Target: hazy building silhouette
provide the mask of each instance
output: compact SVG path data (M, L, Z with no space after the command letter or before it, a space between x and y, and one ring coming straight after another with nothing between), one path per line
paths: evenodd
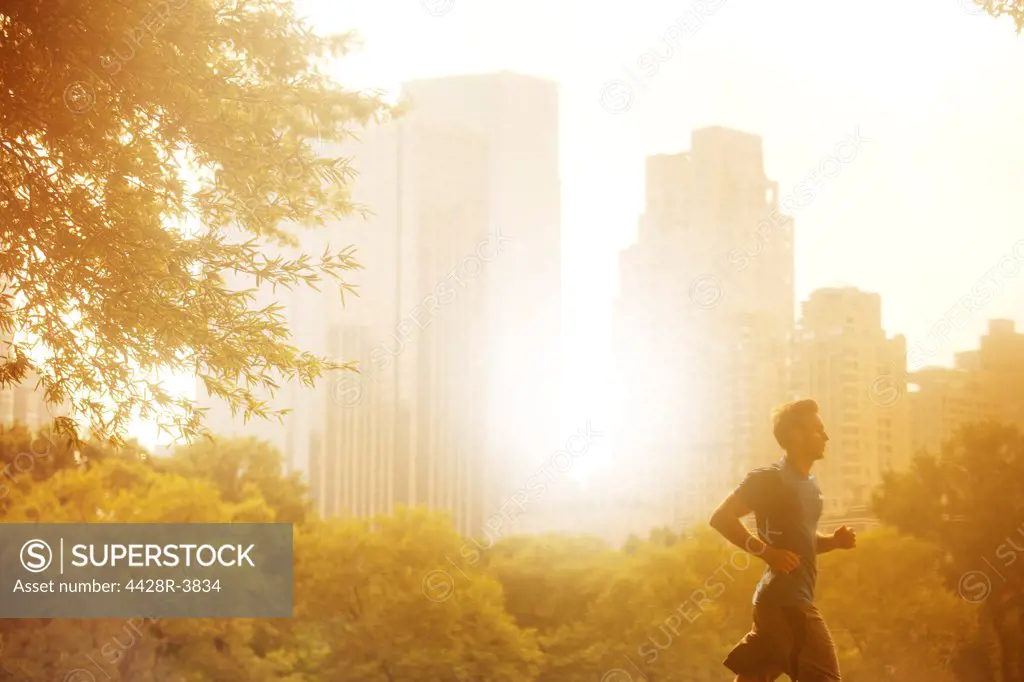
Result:
M980 338L978 350L957 354L956 366L979 373L985 392L997 404L1000 418L1003 422L1016 425L1024 430L1024 333L1016 331L1014 321L1009 319L990 319L988 326L988 332Z
M777 183L765 176L761 137L717 126L693 131L690 152L649 157L646 168L646 202L635 243L620 256L620 289L615 312L616 375L619 388L613 455L621 483L612 492L633 515L632 531L643 537L652 528L667 525L678 527L703 518L751 467L770 462L780 454L771 436L769 413L787 397L784 361L794 317L792 218L780 213Z
M38 374L30 370L19 384L0 387L0 425L7 426L21 425L30 430L36 430L51 425L55 417L66 416L70 413L70 402L60 405L46 403L45 393ZM12 357L11 345L15 336L9 333L0 333L0 352L7 357Z
M329 392L323 392L321 421L312 433L309 479L312 498L319 513L325 516L368 516L389 512L408 499L408 474L399 461L407 453L408 411L396 406L392 389L395 384L394 377L382 376L353 375L328 381ZM363 356L380 339L370 326L333 324L328 348L332 356L347 359Z
M31 430L35 430L51 424L55 415L66 414L66 410L59 411L54 407L48 407L45 402L42 388L36 388L37 379L30 374L27 378L17 385L0 388L0 425L11 426L19 424Z
M940 452L943 443L954 437L963 426L990 421L1013 424L1024 430L1024 338L1024 334L1016 331L1014 321L1006 319L991 319L988 324L988 333L980 337L979 349L956 353L953 367L926 367L912 374L914 392L910 394L912 418L912 446L915 452L924 449L933 453Z
M321 513L360 516L390 512L399 504L448 511L460 532L477 532L485 518L484 496L486 465L484 396L489 379L486 334L490 317L487 298L495 262L501 257L488 215L489 150L484 141L459 126L426 120L414 111L402 120L366 130L359 144L345 148L359 174L353 184L355 201L372 209L372 217L344 222L345 239L360 248L356 255L364 269L351 276L361 294L330 319L330 353L342 359L360 361L363 372L334 378L322 398L322 420L316 432L311 478L314 496Z
M465 372L486 374L485 394L474 396L484 408L484 446L480 452L487 472L486 515L497 513L499 507L559 445L561 348L561 186L559 167L559 95L556 83L527 76L504 72L410 81L404 88L416 116L425 121L457 126L479 137L487 147L487 213L490 231L499 230L507 239L499 256L485 266L486 327L476 339L488 352L478 366L469 357L460 365L448 364L433 370L451 373L452 381ZM546 527L541 514L527 515L517 522L523 530L541 530ZM462 172L457 177L437 178L438 183L449 183L457 195L466 192Z
M362 374L331 377L316 393L308 391L277 401L305 412L271 440L285 448L298 440L318 509L324 514L363 515L391 511L396 504L419 505L450 512L460 532L474 533L557 443L561 311L560 186L558 171L558 95L555 83L503 73L412 82L405 87L415 106L402 120L360 131L359 142L333 150L354 159L353 199L373 212L368 221L355 217L336 225L332 245L354 244L364 269L347 277L361 292L343 311L314 298L290 301L302 330L318 336L313 348L362 364Z
M496 311L489 308L488 295L496 274L493 268L501 258L489 216L489 149L480 138L457 127L439 127L437 123L417 121L419 132L408 134L407 195L411 200L408 209L415 264L415 297L404 304L404 325L414 335L415 367L411 374L415 399L411 411L411 503L449 511L459 531L466 534L478 531L487 514L487 485L486 394L493 379L490 367L488 325ZM401 334L396 334L396 348Z
M940 453L943 443L953 438L963 426L999 419L999 409L994 397L988 394L978 374L966 369L943 367L927 367L911 374L912 383L909 398L911 425L911 447L914 454L923 450L935 454Z
M885 470L906 468L910 459L910 407L907 399L906 340L901 334L888 339L882 325L881 296L851 287L818 288L802 305L802 316L794 335L794 348L790 372L793 395L816 399L830 439L824 460L814 467L824 495L824 514L829 515L849 514L869 507L871 490L880 482Z
M409 299L408 277L399 272L405 253L399 251L397 220L402 202L398 180L399 137L396 126L368 126L358 132L358 141L324 145L326 156L350 158L357 175L351 182L353 201L373 212L368 216L356 215L337 224L338 245L352 245L362 269L346 274L346 281L358 291L320 319L329 357L359 363L361 373L333 373L318 389L313 424L308 435L311 441L309 480L311 495L320 515L365 516L387 512L408 500L410 482L402 458L408 459L408 407L411 395L399 396L398 389L409 384L404 375L412 353L390 358L388 368L371 362L371 355L394 332L402 300Z

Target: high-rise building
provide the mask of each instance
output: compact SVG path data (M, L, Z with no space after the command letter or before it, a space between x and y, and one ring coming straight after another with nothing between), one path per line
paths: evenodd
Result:
M824 460L816 465L815 474L821 482L826 517L861 512L869 506L871 491L881 482L883 471L907 467L911 454L909 401L903 398L907 394L906 339L899 335L888 338L882 326L881 296L851 287L816 289L802 306L802 317L795 333L790 373L793 396L816 400L830 439ZM883 388L878 377L885 377Z
M357 175L351 181L353 201L373 212L366 216L353 216L337 225L341 244L352 245L362 269L346 275L346 281L357 289L358 296L346 296L344 304L321 319L330 357L360 364L361 373L342 372L329 377L318 391L311 438L310 487L315 506L322 515L365 516L387 512L409 500L409 483L406 462L410 456L408 447L409 363L414 353L400 345L402 338L396 330L403 300L410 299L409 275L402 270L410 260L404 248L400 250L400 219L405 201L399 180L401 139L397 124L369 126L359 132L359 142L325 145L325 155L350 158ZM392 354L374 353L381 347Z
M447 510L462 533L478 533L485 520L555 446L559 424L557 392L560 354L560 185L558 169L558 93L555 84L511 73L417 81L405 86L414 106L401 120L360 131L360 142L331 152L354 158L353 200L372 211L368 219L353 218L336 225L334 244L353 244L362 269L346 279L359 287L359 297L337 310L309 300L290 302L329 355L362 363L362 374L342 374L327 380L295 430L310 452L308 468L312 493L322 514L364 515L391 511L398 503Z
M559 165L559 95L556 83L523 75L504 72L412 81L403 88L419 120L461 128L481 139L487 149L487 217L490 233L500 232L505 240L501 254L486 266L486 327L476 339L488 351L479 365L445 365L444 371L486 373L485 392L477 397L483 410L483 446L477 455L483 458L488 481L482 498L490 516L558 446L560 429L561 353L561 188ZM543 515L528 514L519 521L521 530L544 530ZM461 191L455 178L437 178Z
M956 353L954 368L927 367L911 374L914 390L910 395L912 418L913 452L924 450L934 454L940 452L943 444L952 438L965 426L989 421L1012 424L1024 430L1024 395L1020 389L1024 384L1024 333L1016 332L1013 320L993 319L989 321L987 334L981 337L978 349Z
M450 512L460 533L477 533L488 515L487 489L491 463L488 458L486 392L494 379L489 354L489 325L499 312L488 299L504 254L489 216L489 147L475 134L459 128L438 128L436 123L422 122L422 133L409 136L410 217L415 223L416 298L409 301L407 318L416 325L415 401L412 410L412 503Z
M348 221L344 227L363 269L352 278L362 294L331 319L331 355L361 362L361 374L336 377L324 402L312 475L314 497L323 514L362 515L391 512L399 504L447 511L460 532L477 533L485 519L486 452L484 398L489 379L487 333L492 311L487 308L494 266L505 255L488 218L489 149L482 139L460 127L424 118L415 111L401 120L368 130L352 153L359 176L354 180L354 200L372 210L370 219Z
M909 399L911 432L911 450L915 455L923 451L933 454L940 453L945 442L951 439L965 426L990 421L998 421L1000 414L994 396L988 395L982 382L976 372L961 368L937 367L925 367L911 374Z
M1014 321L1009 319L990 319L987 334L981 337L977 351L958 354L957 362L959 367L979 372L985 392L996 402L1000 420L1024 429L1024 348L1024 333L1016 331Z
M775 460L780 454L770 431L770 411L787 397L785 363L794 313L792 218L780 213L777 184L765 175L761 137L717 126L693 131L690 152L649 157L646 170L646 203L635 244L622 253L615 326L619 408L612 449L621 484L610 491L633 516L631 532L644 536L654 526L680 527L704 518L750 468Z

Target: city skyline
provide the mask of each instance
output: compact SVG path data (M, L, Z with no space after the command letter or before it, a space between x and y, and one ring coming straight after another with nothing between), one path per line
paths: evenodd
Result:
M886 470L905 468L915 446L934 447L972 416L996 414L975 402L977 386L1009 390L965 366L976 351L955 345L956 334L979 324L1002 330L1003 368L1015 373L1013 322L988 313L1024 264L1024 238L1012 244L915 345L897 328L888 339L882 294L850 284L822 285L802 298L796 288L802 222L879 143L856 126L834 141L815 168L787 187L768 171L766 139L755 132L717 124L694 128L684 149L644 157L644 209L635 216L636 239L617 253L613 357L597 375L603 393L585 403L572 389L559 396L560 382L583 384L578 363L599 356L600 342L581 353L571 325L559 357L549 351L580 303L572 298L563 236L560 87L550 80L503 71L412 80L402 85L414 106L400 122L371 123L342 144L314 140L318 154L351 158L353 200L371 211L302 233L294 247L264 246L269 252L292 258L343 245L354 247L364 269L347 277L361 295L345 305L321 291L260 292L256 306L278 305L302 348L361 365L363 373L328 374L314 390L287 381L273 398L263 389L259 398L291 411L282 421L244 423L190 377L171 379L190 383L216 435L257 436L283 452L287 470L304 476L316 509L325 516L371 516L407 505L447 511L461 534L587 532L615 544L662 526L683 530L704 517L744 471L778 457L769 425L771 409L794 397L815 398L834 433L833 455L821 468L828 518L866 512L869 492ZM610 440L587 438L585 459L558 446L558 430L564 443L582 433L610 433ZM473 242L480 268L462 272L471 287L457 275ZM459 283L452 306L437 296L452 275ZM4 414L18 416L20 403L15 394L0 396ZM551 464L562 480L549 486L539 480ZM948 352L956 355L956 367L936 370ZM251 287L253 282L232 275L233 288ZM497 249L490 259L478 253L485 242ZM168 452L152 435L141 444Z
M768 427L771 411L788 399L785 370L794 313L793 274L793 218L785 213L777 182L765 172L761 137L715 125L693 131L689 149L681 154L649 156L646 166L645 212L639 219L639 240L621 255L620 272L621 289L616 301L614 383L616 398L612 479L629 470L629 494L622 495L626 481L612 489L631 507L647 507L632 530L642 534L661 523L684 527L709 514L742 470L772 462L776 447ZM765 239L732 276L722 271L723 282L707 274L713 260L755 236Z
M831 279L806 292L800 291L807 272L825 265L837 271L861 258L813 259L803 243L821 243L814 231L828 222L828 210L842 207L844 201L860 199L862 213L869 213L874 205L892 205L891 187L870 179L868 171L878 169L879 156L893 153L894 131L900 125L872 111L875 125L870 124L871 116L846 117L842 128L819 122L805 130L803 136L793 137L789 130L792 149L779 149L779 139L763 129L776 124L768 123L760 128L714 120L707 125L691 125L686 134L717 127L758 138L764 149L763 162L767 176L777 181L773 190L781 211L795 219L795 263L789 309L835 282ZM607 380L607 373L593 371L592 367L606 366L611 355L611 300L622 293L617 271L600 269L595 250L608 249L618 258L638 242L627 230L635 229L641 210L624 223L611 218L622 211L631 192L628 184L600 196L601 216L581 241L581 212L572 197L581 177L593 177L594 168L585 173L564 158L574 147L563 140L560 182L565 186L558 199L567 205L562 214L565 235L561 243L564 299L560 302L566 331L562 352L567 371L562 378L568 388L559 408L560 426L563 431L585 420L605 429L613 413L612 398L620 388ZM893 302L901 299L883 292L883 326L892 332L907 335L912 370L925 365L949 365L953 353L966 349L988 319L1005 315L1007 302L1024 290L1017 275L1024 260L1023 242L1013 242L992 258L981 279L973 279L916 338L898 324L885 324ZM674 77L671 71L675 49L665 45L670 51L662 64L652 51L637 51L635 63L612 75L597 88L594 103L600 116L621 123L631 116L636 128L653 119L661 141L647 144L657 148L641 159L645 168L658 157L667 159L690 152L688 145L680 142L681 124L670 130L649 109L661 90L671 90ZM740 229L702 254L703 261L690 263L693 270L687 297L697 313L715 308L752 286L756 292L767 258L760 252L774 249L782 232L780 220L772 218L766 228ZM710 3L701 14L688 10L677 12L677 20L661 38L679 42L681 54L692 47L681 41L702 40L710 44L692 49L711 49L717 25L730 25L728 3ZM579 123L590 119L580 115L580 82L551 81L575 116L562 115L556 129L579 144ZM742 106L736 103L766 89L741 80L727 94L711 89L711 100L726 112L721 116L726 122ZM289 452L295 468L308 471L311 446L304 439L305 430L290 426L276 441ZM793 159L802 158L812 144L828 139L805 170L786 178L772 172L772 155L793 170ZM466 9L460 4L426 5L420 18L434 23L451 20ZM319 318L304 316L303 338L309 340ZM895 248L874 252L879 263L901 251ZM594 470L584 464L574 471L575 477L586 479ZM486 73L517 78L513 69L499 68ZM843 282L868 291L876 291L857 278ZM581 255L589 252L594 261L589 268L580 267ZM553 249L531 247L533 257L547 256ZM333 324L344 325L347 311L339 310ZM856 255L847 236L835 240ZM772 448L767 438L758 438L759 451ZM980 228L970 235L994 241ZM595 168L606 172L611 167L600 159ZM949 277L935 280L934 288L949 284ZM535 448L537 460L549 454L544 448ZM260 433L273 431L275 424L260 425ZM506 390L515 383L516 374L506 377ZM337 379L329 376L324 383L328 392ZM367 56L373 54L371 21ZM798 321L791 313L787 328L796 328ZM932 298L916 307L927 309L935 305ZM692 103L697 110L709 115L696 98ZM943 84L937 75L931 85L938 85L940 95ZM288 390L279 394L293 406ZM917 206L922 215L928 215L929 207ZM547 381L554 372L539 370ZM775 399L764 399L758 404L763 408ZM691 404L698 397L679 395ZM695 92L710 84L698 81ZM901 234L889 235L897 245ZM849 217L834 223L850 225ZM688 112L684 120L700 119ZM739 97L730 105L725 102L735 95ZM534 298L542 298L545 292L537 291ZM411 78L405 82L415 83L423 78ZM456 76L471 71L462 67ZM352 231L354 246L361 246ZM342 360L362 359L343 355ZM370 210L381 209L371 201ZM317 422L316 415L303 420ZM308 400L300 403L312 409ZM959 314L950 314L959 305Z
M1020 170L1009 162L1023 142L1013 122L1024 100L1000 87L1009 67L1001 57L1021 50L1014 36L966 0L935 5L909 3L886 13L884 23L869 11L883 5L870 3L855 17L796 0L768 9L732 2L646 3L621 21L603 14L582 14L586 5L567 3L554 10L527 1L510 10L488 0L473 4L433 1L407 7L399 22L366 3L350 2L335 6L308 0L298 5L321 31L352 28L366 36L366 51L348 55L337 67L342 82L396 92L391 83L456 73L506 71L539 74L558 84L562 102L563 247L566 384L563 425L608 417L608 387L597 371L610 354L611 303L618 288L616 268L619 252L634 242L644 158L679 152L689 132L714 124L755 134L764 140L766 173L778 179L783 196L808 183L815 185L814 201L799 207L795 300L838 281L883 295L885 328L906 335L913 361L946 366L983 331L984 320L997 317L1021 321L1024 281L1021 275L1020 208L1011 203ZM829 46L827 31L842 21L879 49L852 60ZM909 21L921 26L922 40L912 59L894 65L888 57ZM520 50L510 34L529 24L536 28L531 51ZM850 164L837 151L850 136L867 141ZM748 58L769 33L779 44L753 64ZM396 39L422 59L395 58L387 51ZM801 32L792 20L803 13L817 23L817 32ZM564 32L566 22L590 18L589 31ZM690 59L728 46L729 59ZM757 30L765 15L783 32ZM812 60L793 61L809 47L821 48ZM794 97L798 77L815 86ZM554 36L567 41L571 49L551 50ZM746 106L762 95L771 107ZM713 257L708 265L714 277L722 263ZM582 149L599 153L581 164ZM586 211L581 211L582 186L586 186ZM841 159L828 173L829 156Z
M692 3L646 2L621 15L595 12L584 2L566 2L554 7L531 1L505 6L492 1L413 3L394 14L361 2L323 3L313 0L299 4L324 30L356 28L364 37L364 51L349 56L337 72L342 81L394 91L409 78L509 70L557 81L562 95L563 258L567 376L566 423L610 417L605 378L591 369L605 365L611 355L612 301L618 289L618 253L635 241L636 220L642 211L645 157L685 151L691 131L716 124L756 134L764 139L766 170L784 196L809 177L844 139L858 132L873 141L835 178L821 183L815 201L797 213L795 300L804 301L815 288L844 283L884 296L884 328L907 336L909 350L928 341L929 332L1017 241L1024 215L1012 198L1021 173L1014 160L1024 143L1016 122L1024 113L1024 99L1003 87L1012 78L1014 57L1024 49L1005 22L982 15L966 2L865 3L854 14L802 0L764 6L733 1L703 3L707 13L695 23ZM1024 276L1002 280L1003 291L954 329L929 360L946 365L984 331L986 317L1009 317L1024 325ZM603 88L620 79L634 90L630 109L614 114L602 107ZM667 59L646 70L654 50ZM916 36L913 52L905 51L905 35ZM521 49L524 34L531 49Z
M356 246L362 267L346 279L360 293L344 306L318 292L260 293L259 306L278 300L299 344L360 365L361 373L331 374L313 390L290 382L279 389L278 406L292 411L280 423L245 424L196 386L218 435L258 435L288 454L289 469L305 475L320 513L359 515L393 511L400 504L448 510L461 533L472 533L558 441L561 336L560 179L558 175L558 92L553 82L500 73L469 77L413 81L404 86L419 104L401 120L370 124L356 132L361 140L319 144L321 155L348 158L358 174L351 182L353 200L370 210L302 234L299 245L311 253L342 241ZM516 363L520 353L530 356L536 375L527 382Z
M257 0L93 0L50 7L18 1L0 10L4 81L0 278L0 509L10 534L0 566L10 625L0 628L1 670L18 679L214 680L617 682L791 678L949 682L1024 682L1024 586L1012 566L1024 553L1019 483L1024 476L1024 96L1015 86L1024 50L1024 0L870 0L842 5L811 0L643 0L627 5L568 0ZM64 550L94 547L70 566Z

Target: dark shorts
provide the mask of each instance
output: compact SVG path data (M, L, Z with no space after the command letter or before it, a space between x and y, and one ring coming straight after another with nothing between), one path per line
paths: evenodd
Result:
M773 680L784 674L798 682L837 682L841 680L838 662L833 641L826 625L816 607L808 604L788 607L754 605L752 629L732 650L724 661L725 666L738 675L753 676Z

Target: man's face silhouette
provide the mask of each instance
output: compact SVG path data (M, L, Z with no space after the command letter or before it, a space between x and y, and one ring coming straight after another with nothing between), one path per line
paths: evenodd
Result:
M829 439L822 421L818 415L812 415L804 420L800 425L794 439L794 454L809 463L824 458L825 447Z

